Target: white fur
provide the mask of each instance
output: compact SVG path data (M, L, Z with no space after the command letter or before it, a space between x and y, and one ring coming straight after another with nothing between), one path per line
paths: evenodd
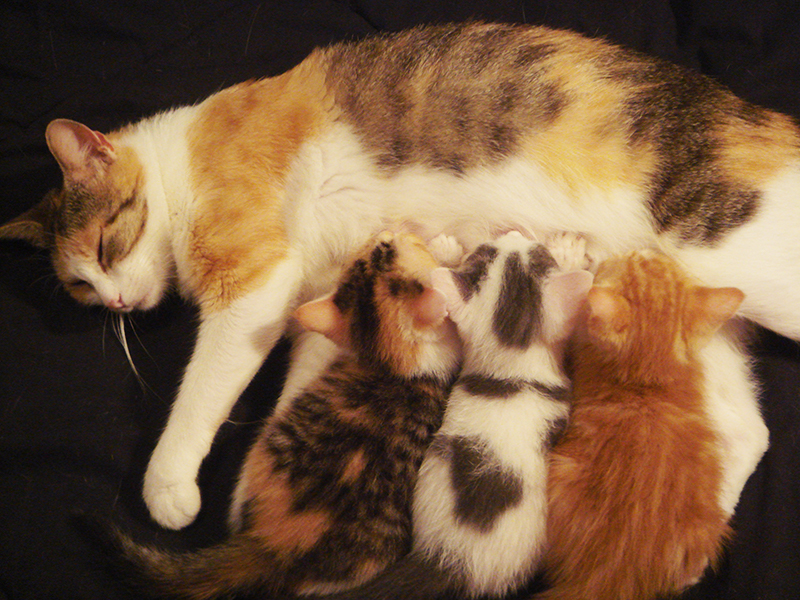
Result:
M744 485L758 464L769 444L769 432L760 413L757 387L754 383L750 368L750 360L741 345L741 324L730 323L712 338L709 344L701 352L705 378L706 408L721 439L723 478L719 499L720 505L727 516L733 515Z
M575 195L569 195L533 164L516 157L491 167L478 168L463 177L414 165L391 177L380 174L347 126L339 122L302 147L287 176L283 207L293 257L259 290L232 306L201 325L198 343L161 442L153 455L146 478L145 497L156 521L168 527L180 527L191 521L199 506L195 480L200 463L208 450L214 433L282 331L289 307L331 289L343 261L371 235L387 228L410 228L429 240L443 232L451 234L468 251L512 228L541 238L556 230L583 232L591 249L613 252L658 244L643 197L631 189L600 190L589 182ZM682 247L667 238L660 242L706 282L741 287L747 295L742 312L782 333L800 337L800 314L795 301L800 295L800 245L793 243L800 219L800 203L791 202L800 184L800 170L795 167L769 187L758 216L709 249ZM145 309L160 298L167 272L174 268L179 289L189 296L187 247L195 200L189 185L185 131L197 112L193 107L159 115L134 126L128 135L145 168L149 215L144 245L129 258L130 272L141 270L146 284L132 280L117 285L136 292L131 296L122 290L124 301ZM270 330L253 351L252 336L265 327ZM221 360L214 348L227 348L228 360ZM105 298L112 298L117 290L105 290ZM240 350L233 347L249 339Z
M533 390L525 390L503 399L475 397L457 385L450 397L438 438L443 440L460 436L480 441L490 455L523 482L522 501L499 514L487 532L459 520L451 476L451 463L434 444L423 460L415 492L413 514L415 550L439 563L449 574L458 574L469 596L505 594L523 584L534 572L545 546L547 463L542 449L553 422L567 417L570 408L564 403L555 401ZM567 381L561 369L559 352L538 339L524 350L502 347L491 330L492 315L499 294L507 252L516 250L525 255L531 243L518 234L509 233L494 243L501 252L489 269L478 293L465 303L448 291L449 307L464 341L465 353L462 374L479 374L509 379L532 380L552 386L567 386Z

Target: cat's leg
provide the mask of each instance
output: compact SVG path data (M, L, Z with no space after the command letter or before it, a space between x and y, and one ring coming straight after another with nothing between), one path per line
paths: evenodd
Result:
M279 413L290 405L292 400L310 383L318 377L331 363L339 353L339 348L332 342L322 335L317 333L304 331L296 335L293 341L287 378L275 409L275 414ZM246 499L247 489L247 482L242 479L241 474L233 494L228 520L229 528L233 531L237 531L241 528L242 514L242 506Z
M758 399L757 387L752 377L749 358L739 343L741 324L731 323L718 333L701 353L704 368L707 410L721 439L723 476L719 499L720 506L727 516L732 515L747 480L755 469L768 446L769 433L761 415Z
M145 476L143 495L152 516L162 526L174 529L182 528L193 521L200 509L200 494L196 479L201 463L209 451L217 430L228 416L233 406L284 331L288 310L299 290L303 269L299 258L291 257L278 264L266 284L257 290L235 301L226 308L204 316L200 325L196 345L169 417L167 425L153 453Z
M668 253L682 261L691 272L707 285L724 287L731 286L739 288L745 295L739 314L783 335L800 341L800 244L797 237L800 232L800 168L795 167L786 171L765 187L754 214L719 240L703 246L690 246L678 244L666 249Z

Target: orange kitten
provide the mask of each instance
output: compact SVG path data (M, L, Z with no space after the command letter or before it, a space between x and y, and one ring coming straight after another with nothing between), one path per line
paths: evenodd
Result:
M690 280L670 258L651 252L639 252L602 263L571 351L574 401L569 428L552 453L548 485L549 497L548 531L550 546L545 562L552 589L536 597L542 600L645 600L675 593L699 580L707 566L714 565L729 534L728 516L717 501L723 478L720 441L707 411L700 350L739 307L744 295L735 288L706 288Z

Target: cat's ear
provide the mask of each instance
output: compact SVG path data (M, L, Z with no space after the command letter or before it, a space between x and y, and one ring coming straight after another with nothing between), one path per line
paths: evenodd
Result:
M587 295L588 319L587 323L590 333L604 337L609 334L620 334L627 326L630 316L630 307L625 299L610 288L596 285L590 289Z
M343 346L347 344L347 321L333 300L333 295L328 295L313 301L307 302L295 310L294 317L305 329L322 334L338 345Z
M577 316L586 299L593 282L593 273L583 270L560 273L555 273L548 278L543 286L542 297L546 338L552 341L556 341L566 338L572 331Z
M446 308L448 312L451 316L464 306L464 301L456 283L453 273L450 269L441 267L434 269L431 273L431 284L434 290L440 293L444 299Z
M429 327L439 325L448 315L447 300L444 293L434 288L425 288L421 295L415 298L412 302L412 312L416 326Z
M698 333L710 335L717 331L725 322L734 317L744 298L744 293L736 288L711 288L699 286L693 289L692 298L694 313L694 323Z
M0 226L0 239L13 239L25 241L39 248L48 248L52 245L51 230L50 224L55 205L56 191L50 191L43 200L19 216Z
M77 122L65 119L53 120L48 126L45 135L49 149L60 165L65 181L73 183L86 183L94 178L116 159L116 153L114 147L102 133L93 130Z

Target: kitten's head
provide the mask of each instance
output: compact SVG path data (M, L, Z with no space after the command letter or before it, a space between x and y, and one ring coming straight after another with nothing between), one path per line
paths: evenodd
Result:
M586 271L559 272L555 261L545 246L527 239L517 232L510 232L492 243L479 246L458 269L437 269L433 275L434 284L446 297L450 318L457 324L460 335L471 349L472 354L493 352L497 349L524 350L536 342L552 346L564 340L571 331L574 320L592 282L592 275Z
M669 365L675 359L686 362L727 320L733 317L745 296L737 288L711 288L700 286L687 275L677 263L663 254L648 250L634 252L604 261L596 274L595 285L588 293L586 333L593 344L602 348L607 356Z
M143 169L132 149L112 142L102 134L73 121L57 120L50 123L46 132L47 143L63 172L62 189L51 191L37 206L0 227L0 238L21 239L50 251L57 276L69 293L81 303L102 305L120 312L151 308L162 298L172 267L164 246L163 236L156 235L152 223L148 231L148 205L145 198Z
M444 296L431 286L431 273L438 265L422 240L415 235L384 232L366 246L344 272L337 289L329 295L301 306L295 313L297 320L307 329L322 333L341 346L348 348L365 363L382 365L399 374L408 375L427 373L448 376L452 374L460 358L460 343L452 325L448 320Z

